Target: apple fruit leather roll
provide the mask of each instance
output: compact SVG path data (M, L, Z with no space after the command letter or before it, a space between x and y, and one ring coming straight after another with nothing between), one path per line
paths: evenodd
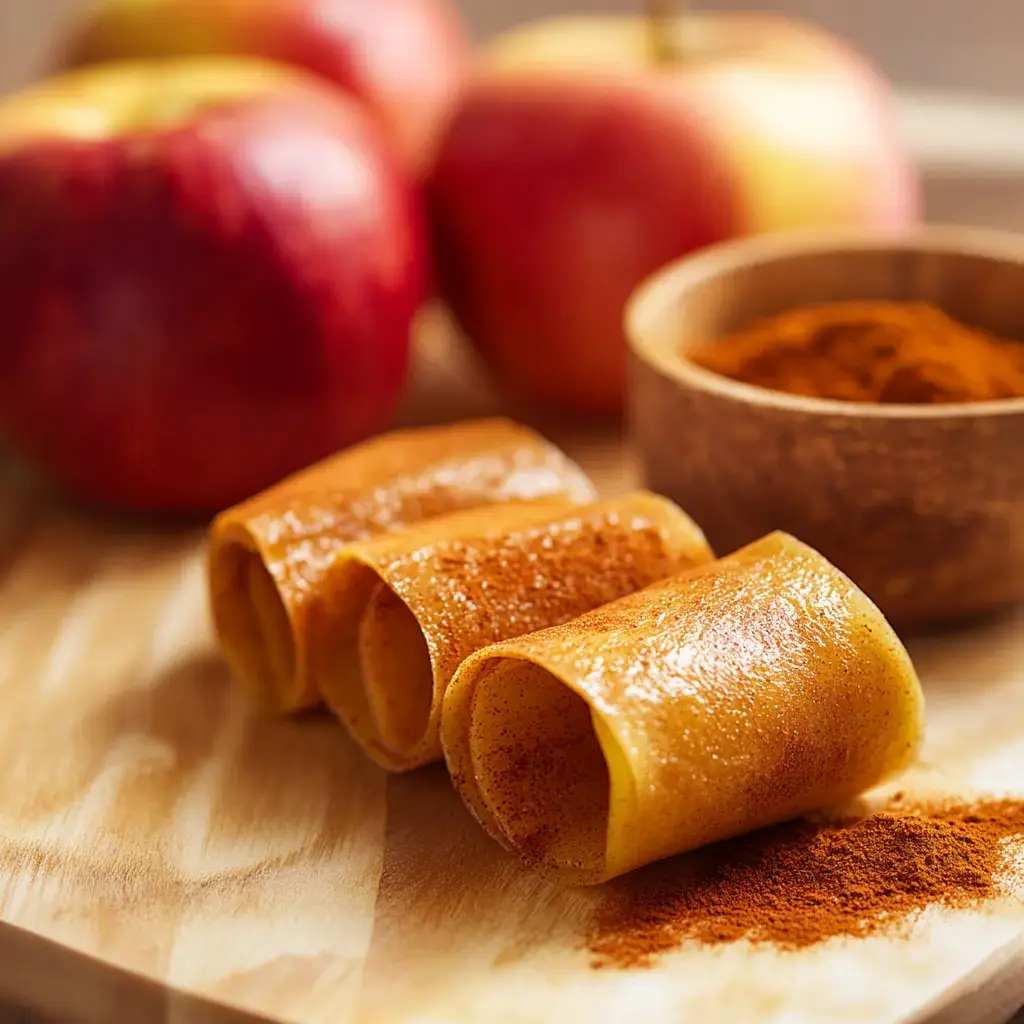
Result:
M530 864L572 884L595 884L656 860L843 802L905 767L916 753L923 731L923 695L909 656L880 611L850 580L812 549L784 533L774 533L734 553L592 611L568 623L487 647L463 662L445 697L441 731L445 756L456 788L487 832Z
M208 576L211 611L219 643L236 676L265 703L281 711L294 711L319 703L319 695L308 665L308 613L320 594L326 567L344 545L457 510L493 504L557 497L584 504L597 496L585 473L554 446L528 428L497 417L451 426L395 431L361 443L292 476L255 497L218 515L211 528Z
M404 532L345 547L333 563L311 621L311 661L326 702L373 760L392 771L411 769L442 758L438 732L443 694L462 659L488 644L569 620L586 611L713 557L700 529L672 502L645 491L582 506L559 500L473 510L432 520Z

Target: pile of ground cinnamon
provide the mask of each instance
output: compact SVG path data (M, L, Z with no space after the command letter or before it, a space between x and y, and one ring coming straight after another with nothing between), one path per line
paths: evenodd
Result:
M1024 802L994 801L972 804L911 805L897 798L884 810L861 819L831 822L795 821L707 848L699 853L659 864L623 881L596 916L587 940L597 968L650 966L655 956L689 941L716 944L745 939L789 949L802 948L836 936L862 937L881 931L905 931L917 913L930 906L968 907L996 894L1006 854L1006 839L1024 836Z
M984 401L1024 396L1024 345L960 323L929 304L866 301L833 303L803 307L766 318L735 334L709 341L683 354L691 361L719 374L750 384L800 395L866 403L930 404Z

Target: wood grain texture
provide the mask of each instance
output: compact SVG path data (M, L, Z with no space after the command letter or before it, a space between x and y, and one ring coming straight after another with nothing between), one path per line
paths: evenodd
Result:
M1018 889L982 911L926 915L909 940L874 939L784 955L743 946L680 950L649 971L593 971L578 939L602 892L561 889L524 871L473 823L438 768L386 780L323 715L282 722L255 714L213 651L203 596L199 533L120 522L66 504L10 471L0 483L0 997L46 1019L231 1024L263 1020L301 1024L664 1020L898 1022L966 1007L960 1020L998 1019L1018 995L1024 938L1024 862ZM930 700L930 739L918 781L941 789L1024 787L1024 615L1017 613L958 634L931 638L914 648ZM495 401L480 378L452 379L449 341L434 334L421 353L419 378L427 396L412 399L404 418L411 423L493 411ZM607 494L635 484L631 459L612 428L569 429L539 424L592 471Z

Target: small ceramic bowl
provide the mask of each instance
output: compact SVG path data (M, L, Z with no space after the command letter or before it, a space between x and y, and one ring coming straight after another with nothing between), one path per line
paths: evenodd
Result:
M976 615L1024 598L1024 399L949 405L870 405L800 397L732 381L687 362L686 348L741 328L761 317L810 303L859 299L928 301L957 319L1013 339L1024 339L1024 236L961 228L927 227L896 236L856 230L820 230L761 237L717 246L667 266L637 290L626 313L631 352L630 419L647 485L679 502L702 526L715 550L724 554L778 527L811 544L854 578L897 624L930 623Z

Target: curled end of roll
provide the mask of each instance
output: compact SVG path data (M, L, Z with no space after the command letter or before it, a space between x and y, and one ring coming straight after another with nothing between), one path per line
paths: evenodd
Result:
M285 601L277 581L268 569L257 539L244 528L234 525L213 530L207 563L207 574L210 609L219 644L235 676L261 705L279 713L295 712L315 705L319 698L306 673L301 630L293 619L297 610Z
M495 656L496 648L466 660L446 694L442 726L442 745L454 785L477 820L492 837L531 866L570 885L596 884L608 876L606 860L610 807L615 798L607 755L593 715L586 701L542 666L515 656Z
M440 712L433 652L416 617L399 594L388 585L362 557L362 549L352 548L334 565L330 577L330 598L312 610L310 637L311 673L318 681L324 700L371 759L389 771L407 771L438 760L441 756L436 722Z

